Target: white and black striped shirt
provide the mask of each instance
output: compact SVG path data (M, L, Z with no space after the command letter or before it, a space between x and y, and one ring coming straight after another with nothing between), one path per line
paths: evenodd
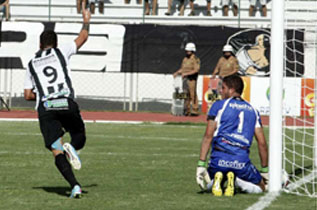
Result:
M70 71L68 67L69 61L71 55L75 54L77 50L76 44L77 43L73 42L69 44L62 46L59 48L50 48L44 51L40 50L33 59L29 62L27 69L24 86L24 89L35 89L37 97L37 103L36 108L40 102L44 102L50 99L59 98L74 98L74 92L70 76Z

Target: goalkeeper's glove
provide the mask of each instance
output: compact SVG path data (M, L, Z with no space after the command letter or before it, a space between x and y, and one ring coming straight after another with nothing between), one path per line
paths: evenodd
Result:
M199 186L202 190L206 190L207 186L207 184L211 183L211 181L208 173L206 168L207 164L206 161L202 161L200 160L199 159L198 164L196 171L196 181Z

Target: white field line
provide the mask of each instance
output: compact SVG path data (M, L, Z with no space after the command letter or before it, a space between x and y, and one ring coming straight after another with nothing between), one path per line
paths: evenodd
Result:
M108 120L110 121L100 120L84 120L84 123L89 123L108 124L112 124L125 125L132 124L145 127L154 126L165 125L168 123L164 122L154 122L144 121L114 121ZM38 119L28 118L0 118L0 122L38 122ZM180 125L174 124L170 124L169 127L188 128L194 128L203 127L200 125L186 125L178 124Z
M271 192L273 193L268 193L264 196L261 197L258 202L255 203L251 206L246 209L249 210L262 210L268 207L280 194L277 192Z
M131 121L107 120L84 120L85 123L90 123L109 124L135 124L144 126L163 125L167 124L167 122L146 121ZM36 118L0 118L0 122L38 122L38 119ZM191 127L201 127L201 125L185 125L179 124L181 125L174 124L176 125L170 125L168 126L186 127L186 128Z
M121 120L123 121L117 120L84 120L85 123L92 123L111 124L139 124L148 123L151 125L163 125L167 123L165 122L145 121L127 121ZM0 122L3 121L8 122L6 121L19 122L36 122L39 120L36 118L0 118ZM300 126L299 126L284 126L285 128L292 129L310 128L314 128L309 126L308 127ZM200 126L190 125L176 125L174 126L183 127L198 127ZM264 127L268 127L268 125L264 125ZM168 125L171 126L173 125Z
M85 123L105 123L122 124L141 124L145 122L141 121L120 121L102 120L84 120ZM39 120L36 118L0 118L0 121L5 121L5 122L9 121L16 122L23 122L25 121L30 122L34 122ZM153 122L153 124L163 124L163 122Z
M25 122L23 121L30 122L36 122L39 120L35 118L0 118L0 121L9 122L7 121L12 122Z
M197 154L191 153L193 154L180 154L160 153L137 153L119 152L121 153L113 152L92 152L80 151L80 156L84 155L88 155L88 156L92 155L109 156L127 156L132 157L130 156L143 157L151 157L155 156L160 157L167 156L165 157L177 158L181 157L182 158L188 158L197 157L197 159L199 155ZM44 155L49 154L49 152L43 149L43 151L14 151L16 152L8 151L0 151L0 155L10 154L19 155ZM1 162L0 164L1 166Z
M262 210L268 207L280 194L279 192L270 192L272 193L267 193L266 195L261 197L258 201L248 208L245 210ZM309 182L315 178L316 178L316 175L317 171L313 171L312 173L302 178L296 182L289 184L285 190L286 192L288 191L290 192L294 190L304 184L308 182Z
M142 136L134 137L136 136L113 135L95 134L87 134L87 137L98 137L110 139L136 139L145 140L149 139L154 140L173 141L189 141L193 140L195 141L198 139L188 138L182 138L164 137L156 137L150 136L152 137L146 136ZM0 134L4 135L19 136L41 136L41 133L37 133L31 132L33 133L23 132L3 132Z

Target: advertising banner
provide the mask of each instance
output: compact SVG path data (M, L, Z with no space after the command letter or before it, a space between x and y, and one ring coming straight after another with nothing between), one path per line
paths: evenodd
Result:
M301 96L302 94L301 103L301 116L308 116L313 117L314 115L314 109L315 105L314 100L315 96L314 91L314 79L302 79L302 83Z
M283 114L289 116L300 116L301 90L301 78L284 78L283 97ZM259 110L260 114L265 115L270 115L270 92L275 90L270 90L270 78L262 78L252 77L251 80L252 86L251 88L250 101L253 106Z
M216 91L217 91L217 87L219 80L218 78L212 79L208 76L204 76L203 78L203 82L202 107L202 112L207 113L209 109L214 102L217 98Z
M218 78L212 79L211 80L209 76L205 76L203 79L203 83L202 106L202 112L207 113L210 107L211 107L215 100L219 99L221 98L219 94L218 93L218 98L215 93L216 93L219 80ZM243 99L249 102L250 102L250 94L251 82L251 78L249 77L242 77L244 84L244 88L242 96Z

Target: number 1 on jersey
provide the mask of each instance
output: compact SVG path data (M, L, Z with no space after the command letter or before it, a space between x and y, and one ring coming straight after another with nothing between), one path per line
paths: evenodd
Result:
M242 133L244 120L244 113L242 110L239 115L239 124L237 130L237 132Z

